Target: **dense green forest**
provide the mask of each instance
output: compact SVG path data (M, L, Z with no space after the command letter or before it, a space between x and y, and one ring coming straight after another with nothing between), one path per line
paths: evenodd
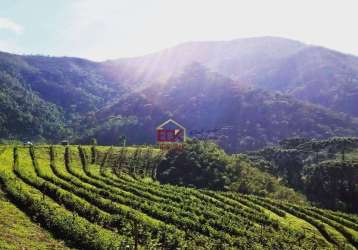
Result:
M102 74L103 69L97 64L86 60L74 58L54 58L38 56L19 56L6 53L0 53L0 89L1 97L0 129L1 139L13 139L57 142L64 139L77 137L75 132L81 131L83 120L92 115L96 111L121 94L124 90L117 84Z
M357 181L358 175L357 155L358 151L358 138L340 137L324 140L313 140L297 138L289 139L282 141L279 147L267 148L254 152L249 152L249 157L257 168L281 178L287 185L305 194L314 203L320 206L332 209L341 210L358 213L357 201L358 197Z

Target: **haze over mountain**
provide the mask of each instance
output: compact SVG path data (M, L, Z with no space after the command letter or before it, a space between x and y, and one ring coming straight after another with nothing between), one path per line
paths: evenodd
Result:
M124 71L130 72L134 82L141 80L145 82L150 81L166 82L173 74L178 74L186 66L193 62L197 62L203 64L211 70L217 72L234 79L244 78L250 75L253 70L266 68L269 64L293 54L307 45L296 41L286 39L271 37L263 37L261 38L251 38L228 41L190 42L189 42L151 54L141 57L120 59L115 61L109 61L111 64L115 63Z
M96 137L101 144L117 144L119 137L125 135L129 144L155 143L155 127L166 119L171 117L185 125L189 131L199 129L218 129L216 139L227 151L232 152L255 149L275 143L282 139L295 136L324 138L336 135L356 135L358 131L357 113L358 95L358 61L356 57L282 38L264 37L220 42L190 42L143 57L122 59L97 63L82 59L64 57L22 56L5 53L0 54L1 111L0 116L0 137L6 139L16 139L47 140L54 142L67 138L82 142L88 141L92 137Z
M156 53L141 57L125 59L120 59L114 62L120 70L126 74L130 80L130 84L141 84L153 82L170 83L168 79L172 76L180 73L184 67L194 62L198 62L210 69L234 80L239 83L268 90L279 91L307 101L322 105L336 111L358 116L358 109L354 108L358 106L358 57L342 53L321 47L308 45L292 40L274 37L261 37L229 41L211 42L192 42L179 45Z
M142 97L138 98L135 93L106 109L106 114L123 115L130 115L135 113L138 119L137 128L130 133L137 136L142 133L141 138L147 137L150 142L154 141L154 133L155 125L168 118L172 117L186 126L188 130L205 130L218 129L215 136L218 142L227 150L231 152L260 148L270 143L276 143L285 138L299 136L311 138L323 138L338 135L354 135L358 130L358 123L347 115L339 114L318 106L296 100L291 97L280 94L258 89L250 89L237 85L235 81L216 73L211 72L201 64L195 63L186 67L184 71L178 76L170 79L170 84L160 87L149 87L140 92ZM101 114L102 110L96 114ZM101 137L97 135L101 142Z

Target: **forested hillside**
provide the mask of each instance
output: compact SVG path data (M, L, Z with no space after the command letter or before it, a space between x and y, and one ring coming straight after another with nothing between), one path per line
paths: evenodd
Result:
M325 49L308 46L298 42L277 38L254 38L226 42L188 43L167 50L161 54L153 54L146 57L98 63L82 59L66 57L22 56L5 53L0 53L0 81L1 89L0 136L2 140L12 140L44 142L58 142L65 139L73 142L88 143L93 136L103 145L119 144L124 137L129 144L155 143L155 127L169 118L173 118L184 125L188 131L216 130L215 139L228 152L236 152L256 149L276 144L283 139L296 136L308 138L328 138L334 136L355 136L358 131L357 120L355 116L356 58ZM281 93L273 92L280 89ZM311 103L322 104L318 106Z
M130 115L134 109L138 121L131 134L136 134L136 139L139 133L149 143L154 141L155 135L152 131L166 118L171 116L186 126L188 130L209 130L217 127L215 137L217 142L230 152L257 149L267 145L274 144L288 137L298 136L312 138L325 138L336 135L353 135L358 132L357 122L345 115L339 114L320 107L298 101L290 97L265 91L239 87L231 80L218 74L212 73L200 64L192 64L179 76L171 79L171 85L165 87L149 88L143 90L144 95L138 98L132 95L110 107L98 112L99 118L109 114L120 115ZM95 135L101 142L105 142L100 135L105 132L101 129L99 134ZM111 142L115 143L117 138L112 138ZM140 143L134 139L133 143Z
M170 77L180 74L184 68L194 62L198 62L213 71L228 77L242 85L263 88L267 90L276 91L291 95L297 98L327 107L335 111L343 112L351 115L358 116L356 107L358 98L358 57L351 55L343 54L326 48L305 44L293 40L275 37L259 37L255 38L241 39L231 41L199 42L192 42L183 44L155 53L141 57L124 59L110 62L112 66L127 74L132 84L138 84L158 82L165 84L170 84Z
M57 58L38 56L21 56L4 53L0 53L0 72L1 96L0 131L2 139L39 140L57 141L74 135L81 127L81 121L89 115L119 97L125 91L119 84L103 73L103 69L100 64L77 58Z
M356 202L358 198L358 163L357 158L358 138L351 138L332 138L325 140L295 138L282 141L279 147L266 148L258 151L249 153L250 158L258 169L265 171L278 177L287 185L307 195L310 200L317 205L336 210L341 210L358 213L358 203Z

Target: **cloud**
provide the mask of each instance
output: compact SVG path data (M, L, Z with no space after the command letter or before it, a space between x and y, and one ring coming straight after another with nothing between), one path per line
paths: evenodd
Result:
M15 22L7 18L1 17L0 18L0 30L3 29L11 31L17 34L21 34L23 30L23 27Z
M114 59L120 57L138 56L160 50L186 41L227 40L249 37L264 36L279 36L299 40L306 43L319 45L358 55L357 43L358 37L353 31L358 21L358 17L355 13L358 0L346 0L344 5L339 1L328 1L322 0L312 1L306 0L296 1L276 0L268 1L254 0L250 1L240 0L209 1L205 0L154 0L150 1L136 0L129 1L123 0L106 0L105 2L96 0L76 0L71 2L66 8L65 17L56 32L59 42L56 49L58 55L78 56L98 60Z

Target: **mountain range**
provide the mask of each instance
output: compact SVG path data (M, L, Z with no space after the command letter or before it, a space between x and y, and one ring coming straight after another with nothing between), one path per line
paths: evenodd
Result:
M127 79L131 79L131 84L153 82L158 83L170 83L169 78L173 75L180 73L185 67L193 62L198 62L214 72L219 73L242 84L274 91L278 91L306 101L322 105L338 112L343 112L357 116L358 112L356 108L358 101L358 57L342 53L321 47L308 45L296 41L275 37L261 37L219 42L194 42L182 44L156 53L141 57L109 61L111 65L115 64L127 75Z
M155 143L155 127L168 118L172 118L184 125L189 130L216 130L215 140L229 152L234 152L257 149L267 145L273 145L288 137L326 138L333 136L355 136L358 131L358 57L288 39L272 37L261 37L227 41L205 42L191 42L141 57L95 62L77 58L16 55L0 52L0 138L7 139L46 141L55 143L63 139L79 142L87 142L95 136L100 144L117 144L120 137L125 136L129 144Z

